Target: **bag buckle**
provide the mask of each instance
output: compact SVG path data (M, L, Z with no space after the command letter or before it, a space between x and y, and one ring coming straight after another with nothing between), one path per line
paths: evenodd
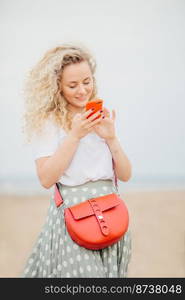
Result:
M109 230L108 226L103 216L103 215L102 211L97 202L96 199L90 199L88 200L91 206L95 216L97 220L100 227L102 233L106 236L108 235L110 231Z

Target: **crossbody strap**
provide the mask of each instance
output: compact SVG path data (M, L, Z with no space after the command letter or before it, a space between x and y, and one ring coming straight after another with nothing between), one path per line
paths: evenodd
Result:
M57 207L58 207L64 202L59 188L59 183L55 183L54 199L54 200Z
M112 159L113 168L114 174L114 180L116 189L118 190L118 180L115 168L115 163L113 157Z
M57 208L58 207L64 202L59 188L59 183L55 183L55 187L54 198ZM115 186L118 192L118 182L116 173L115 168L115 163L113 159L112 160L114 174L114 178Z

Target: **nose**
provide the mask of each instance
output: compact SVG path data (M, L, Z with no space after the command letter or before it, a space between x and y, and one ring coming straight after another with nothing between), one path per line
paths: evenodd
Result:
M86 89L85 89L84 85L79 85L78 89L78 93L81 95L85 94L86 93Z

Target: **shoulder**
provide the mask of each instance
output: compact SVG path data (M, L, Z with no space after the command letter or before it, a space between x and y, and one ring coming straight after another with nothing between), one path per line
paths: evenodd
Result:
M51 116L49 117L45 120L44 120L41 130L42 133L50 131L56 131L58 130L58 126L57 125L54 121L54 120Z
M49 117L45 120L41 129L41 135L51 136L52 135L56 136L57 135L58 137L66 135L65 130L60 126L56 123L52 116Z
M57 148L62 138L66 135L64 130L53 121L52 118L49 118L44 122L40 132L34 134L32 141L31 147L32 149L34 159L38 158L52 155Z
M34 133L33 139L33 143L36 142L40 141L41 142L48 141L57 140L65 136L66 134L63 128L58 125L54 120L51 116L44 120L40 130L39 131Z

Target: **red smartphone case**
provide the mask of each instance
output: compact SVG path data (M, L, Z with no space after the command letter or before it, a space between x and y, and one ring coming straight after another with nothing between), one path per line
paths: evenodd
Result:
M103 100L101 99L97 99L95 100L89 101L86 105L86 111L93 108L94 109L93 112L88 115L88 118L95 113L100 110L102 110L103 106ZM97 119L101 116L96 117L98 118L94 118Z

